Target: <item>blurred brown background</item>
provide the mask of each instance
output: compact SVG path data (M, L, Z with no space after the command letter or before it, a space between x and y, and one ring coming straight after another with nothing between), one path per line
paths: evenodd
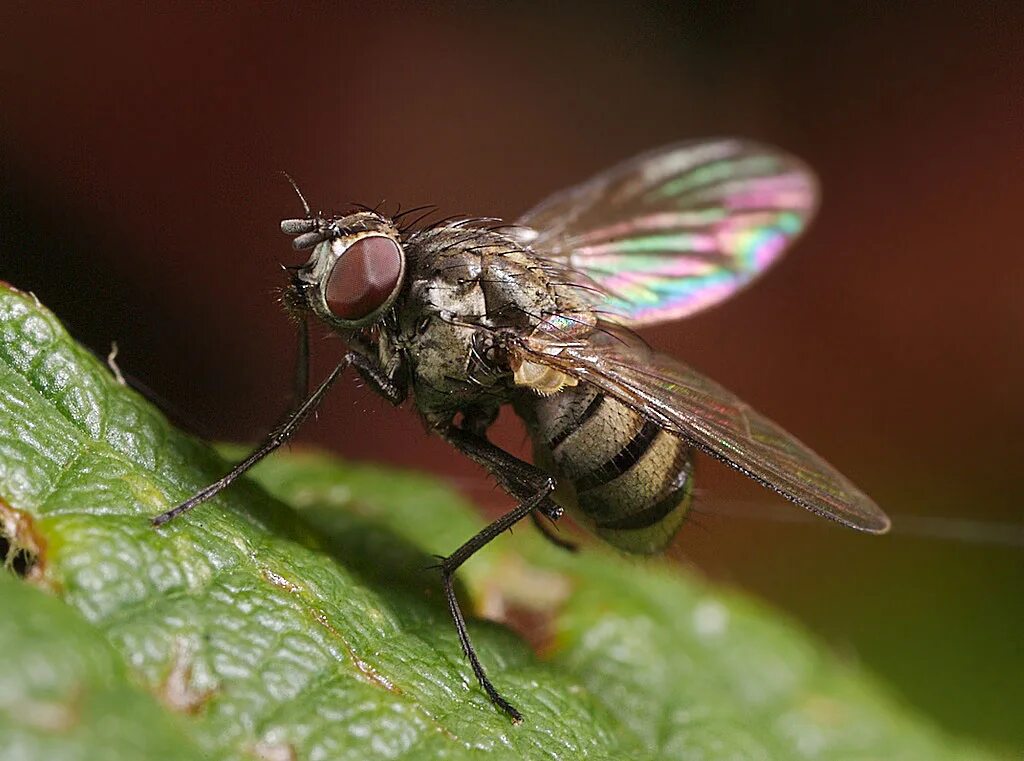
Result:
M103 354L117 340L121 366L216 438L254 439L276 419L285 403L293 357L292 331L275 304L273 289L284 283L277 264L299 262L276 223L300 208L279 170L291 171L315 206L342 207L349 202L438 203L443 211L515 216L543 196L639 151L682 138L736 134L776 143L804 157L821 175L826 199L817 223L792 254L763 281L721 309L647 333L649 340L726 383L828 456L897 518L893 536L872 539L816 522L786 523L733 514L800 517L780 500L713 466L704 466L702 517L681 536L674 554L789 611L946 726L1012 752L1024 749L1024 485L1024 246L1024 13L1015 2L976 11L928 8L852 12L830 3L622 7L588 4L497 6L293 3L286 9L246 5L50 6L8 3L0 11L0 161L0 278L36 292L84 342ZM326 445L346 456L393 462L448 475L484 506L506 504L481 475L424 433L415 417L345 383L301 440ZM935 517L986 525L983 543L915 537L921 531L965 534L973 527ZM341 350L336 340L316 342L322 371ZM501 438L519 448L523 435L505 420Z

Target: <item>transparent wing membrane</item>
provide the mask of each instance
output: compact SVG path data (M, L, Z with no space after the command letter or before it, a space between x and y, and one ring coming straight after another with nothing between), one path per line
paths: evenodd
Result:
M567 342L552 341L537 334L519 344L522 360L548 365L576 379L590 383L709 454L814 513L867 532L885 533L891 522L878 506L826 461L772 421L757 412L731 392L683 364L637 343L609 337L607 333L594 333L591 339Z
M626 324L634 326L681 318L724 300L769 268L805 229L817 205L817 184L811 171L800 161L775 149L733 138L668 146L627 161L579 185L552 196L519 219L518 224L535 232L524 236L538 255L566 265L586 276L607 293L606 307Z

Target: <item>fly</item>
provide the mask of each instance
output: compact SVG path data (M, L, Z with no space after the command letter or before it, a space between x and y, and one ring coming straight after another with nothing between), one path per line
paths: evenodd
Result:
M528 516L549 540L572 550L541 519L558 520L567 509L599 537L625 551L650 555L663 549L684 523L693 497L693 454L705 452L811 512L869 533L885 533L891 522L874 502L814 452L718 384L638 340L631 329L691 315L729 297L768 269L806 228L817 206L817 180L802 162L775 149L732 138L676 144L641 155L551 197L508 226L489 219L456 219L418 227L364 208L338 217L312 213L301 195L306 217L280 223L296 250L311 250L308 262L293 269L282 301L301 327L297 387L304 399L248 457L222 478L152 521L159 526L217 494L291 437L346 369L352 367L380 394L397 406L410 397L430 429L485 468L518 503L440 562L442 582L463 650L480 684L492 702L517 722L523 717L492 685L473 647L453 586L453 574L471 555ZM308 354L307 320L312 317L343 336L349 349L333 371L307 396ZM525 462L487 440L487 430L506 403L524 420L534 446L534 463Z

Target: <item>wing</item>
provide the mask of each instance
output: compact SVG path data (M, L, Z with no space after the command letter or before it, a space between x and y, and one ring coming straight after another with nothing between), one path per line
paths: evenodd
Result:
M883 511L867 496L817 454L726 389L683 364L638 344L618 342L601 335L593 341L555 342L535 335L520 342L514 351L518 361L544 365L591 384L733 468L813 512L856 529L882 534L890 528L890 521Z
M680 318L708 307L732 295L771 266L808 225L817 205L817 184L813 174L801 161L775 149L734 138L677 144L641 155L547 199L517 221L525 228L521 237L539 255L578 270L607 292L606 307L626 324L634 326Z

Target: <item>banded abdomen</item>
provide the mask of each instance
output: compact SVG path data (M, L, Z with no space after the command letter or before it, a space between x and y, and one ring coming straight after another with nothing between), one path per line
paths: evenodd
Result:
M537 465L554 474L560 483L555 498L605 541L627 552L647 554L660 551L669 543L685 519L692 496L693 466L688 445L627 406L582 383L547 397L532 396L526 404L517 405L531 432Z

